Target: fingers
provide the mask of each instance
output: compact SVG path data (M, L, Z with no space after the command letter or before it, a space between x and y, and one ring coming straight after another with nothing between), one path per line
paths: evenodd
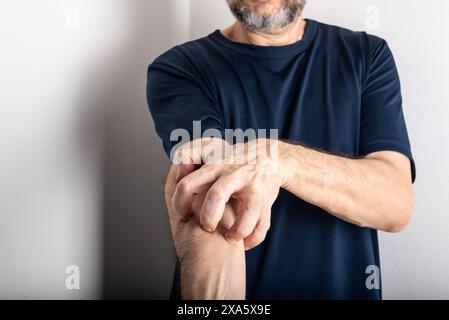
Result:
M206 193L202 193L195 195L192 204L192 209L194 212L197 211L199 212L201 209L202 203L204 202L205 194Z
M184 163L177 166L176 179L176 183L177 183L183 178L194 171L195 169L195 164L191 163Z
M223 216L219 224L223 226L225 232L226 231L233 226L232 225L235 223L236 218L233 212L233 210L232 206L228 203L227 203L224 210Z
M238 200L236 199L231 198L227 204L226 205L224 213L220 223L226 230L229 230L234 224L240 208L240 204Z
M236 218L236 214L234 213L238 210L237 207L238 205L236 199L232 199L226 204L222 220L220 221L220 225L223 226L224 230L228 230L230 228L234 225ZM192 205L192 210L195 212L200 212L203 203L206 195L206 193L200 193L195 196Z
M178 183L182 178L186 176L190 173L195 170L195 165L192 163L185 163L187 164L174 165L176 173L175 174L175 180L177 184L176 185L174 189L172 194L171 205L177 213L180 219L185 221L189 219L191 214L190 213L190 206L189 204L189 208L185 211L180 212L177 208L177 204L180 200L176 201L177 198L179 198L178 192L177 192L179 184Z
M215 167L204 165L198 170L196 170L201 163L206 163L210 153L219 155L217 160L223 160L220 156L223 148L227 145L224 140L212 138L198 139L182 145L174 154L173 160L177 168L176 180L177 185L174 194L172 202L173 207L179 215L181 219L187 221L192 214L192 204L193 198L198 192L206 191L212 182L219 178L218 172L224 169L219 165Z
M263 202L264 200L260 194L255 192L249 196L243 204L240 212L234 224L229 231L225 235L226 240L232 244L244 239L250 235L256 227L257 224L261 216L263 208Z
M271 213L271 209L269 206L268 209L265 209L263 214L258 221L255 228L252 232L248 237L244 239L244 242L245 250L249 250L254 248L263 242L270 227Z
M224 168L220 166L205 165L197 170L190 173L182 178L178 183L175 190L173 198L173 206L180 216L185 220L189 219L192 213L192 203L196 194L202 193L207 191L212 183L217 180Z
M205 230L209 232L215 231L217 225L222 217L225 206L232 194L237 192L246 186L249 181L249 176L246 172L234 171L232 174L222 175L210 188L207 194L200 213L200 226Z
M191 163L199 165L199 164L212 162L224 160L227 156L228 152L227 151L230 147L229 143L222 139L212 137L206 138L196 139L186 143L179 147L171 153L170 158L173 164L177 165L182 164L189 164Z

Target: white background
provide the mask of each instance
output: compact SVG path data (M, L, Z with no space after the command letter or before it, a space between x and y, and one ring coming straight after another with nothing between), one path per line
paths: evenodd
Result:
M17 0L1 3L0 17L0 298L155 298L166 298L169 291L173 262L162 199L162 186L167 163L147 109L145 95L146 67L157 55L177 44L206 35L231 23L232 19L223 0ZM405 113L418 173L415 189L415 210L410 226L400 234L380 234L384 298L449 298L449 131L448 127L449 27L449 2L442 0L419 1L415 0L308 0L306 16L320 21L376 34L387 39L396 58L402 82ZM74 264L81 269L81 290L65 289L65 267Z

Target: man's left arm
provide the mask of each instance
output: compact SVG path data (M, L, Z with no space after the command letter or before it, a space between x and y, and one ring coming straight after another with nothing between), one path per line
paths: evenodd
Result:
M410 161L407 157L397 152L387 151L375 152L359 159L355 159L338 156L311 149L303 146L286 143L280 143L280 166L279 170L283 176L282 180L282 187L304 200L321 208L341 219L360 226L391 232L401 231L407 224L411 215L413 203L413 198Z
M399 76L393 55L386 41L369 35L368 40L370 44L369 59L366 76L361 93L359 144L356 154L360 156L356 159L329 154L301 146L286 144L280 144L281 161L285 161L281 170L289 173L284 187L294 194L342 219L360 226L386 231L395 232L402 230L408 222L411 215L413 203L412 184L415 172L402 106L402 97Z
M271 208L281 187L287 190L303 200L319 207L339 218L359 226L392 232L397 232L403 229L410 218L413 201L410 159L397 151L384 151L374 152L360 158L351 158L331 154L287 142L263 139L250 142L243 148L234 147L235 150L243 150L246 161L242 163L219 161L205 164L199 169L181 178L175 191L174 204L178 212L186 214L190 211L188 204L196 193L208 189L200 214L200 224L205 230L214 231L222 216L224 206L233 197L241 202L241 209L234 224L225 235L230 243L245 239L245 249L253 248L263 241L270 225ZM266 157L261 160L255 151L268 144L275 144L276 157ZM238 155L238 151L234 151L234 157L241 159ZM267 167L275 169L267 171Z

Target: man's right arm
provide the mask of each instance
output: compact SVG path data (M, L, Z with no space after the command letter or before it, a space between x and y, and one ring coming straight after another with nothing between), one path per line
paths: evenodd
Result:
M178 167L172 166L168 175L165 187L165 198L174 242L181 269L181 290L183 299L245 299L245 253L243 240L233 246L225 240L224 233L233 224L236 214L236 208L231 203L227 204L223 221L214 233L205 232L199 225L198 218L205 195L198 194L192 203L193 215L188 221L184 221L181 216L176 213L173 207L173 195L176 188L176 175Z

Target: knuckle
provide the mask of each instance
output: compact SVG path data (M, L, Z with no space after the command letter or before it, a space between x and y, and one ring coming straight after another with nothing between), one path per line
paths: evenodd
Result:
M184 194L189 192L191 188L191 185L189 180L187 179L182 179L178 184L178 189L181 194Z
M251 214L256 215L261 213L259 211L260 207L260 202L255 199L254 201L250 201L247 203L246 204L246 210L247 210L249 214Z
M214 187L212 187L209 191L209 192L208 196L210 200L214 202L216 201L220 201L223 197L223 192L220 188Z

